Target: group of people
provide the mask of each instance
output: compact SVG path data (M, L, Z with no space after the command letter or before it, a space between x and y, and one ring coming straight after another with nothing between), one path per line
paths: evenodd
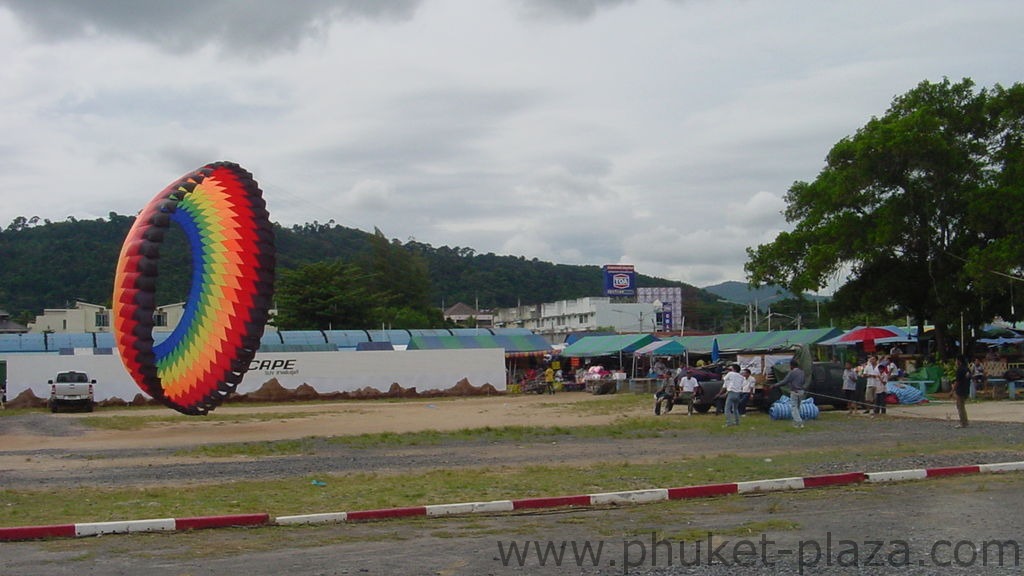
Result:
M726 427L739 425L741 416L745 415L747 406L756 388L756 380L749 369L742 368L737 364L732 364L727 366L723 376L723 385L718 396L724 398L724 409L726 421ZM793 407L792 414L794 427L803 428L804 424L798 409L804 397L806 386L806 374L800 367L799 363L795 358L790 361L790 371L781 381L769 387L769 389L781 388L788 393Z
M874 416L886 414L886 405L887 385L890 379L894 379L900 376L901 372L896 362L886 355L881 358L875 355L869 355L864 365L854 367L851 361L846 362L843 377L843 390L847 403L849 413L853 414L857 411L858 405L856 395L858 375L864 377L866 382L862 413Z
M685 402L687 406L687 415L692 416L694 409L694 403L695 397L699 390L698 381L681 366L669 377L663 379L663 384L655 394L655 414L660 415L663 411L670 412L676 403Z
M714 400L724 400L725 426L738 426L756 389L757 381L749 369L741 368L739 364L730 364L725 367L722 376L723 385ZM701 391L697 380L683 368L679 368L673 376L665 379L662 385L655 394L655 406L654 411L656 415L671 411L675 403L686 402L688 416L693 414L695 396ZM784 388L790 395L790 400L794 402L793 423L795 427L804 428L798 409L805 392L805 374L795 359L791 363L791 370L783 380L773 385L772 388Z
M845 363L842 388L849 415L860 411L873 417L886 414L888 383L906 375L895 359L889 356L870 355L863 365L855 366L850 360ZM716 400L724 400L725 426L738 426L756 387L756 381L749 369L742 368L737 364L726 365L722 375L723 384ZM663 384L655 394L655 415L671 411L675 403L685 402L688 408L687 415L693 415L695 396L700 393L700 387L696 379L681 367L673 374L663 379ZM958 429L969 426L965 404L970 395L971 383L982 387L986 376L980 360L970 363L965 357L958 357L953 391L959 420ZM789 395L792 408L792 424L799 429L804 427L799 408L805 396L807 376L795 358L790 361L790 371L783 379L769 388L780 388ZM860 402L857 396L858 381L862 376L866 382L864 400Z
M723 384L718 396L724 396L724 409L726 420L726 426L738 426L740 422L740 416L745 415L747 406L756 387L756 381L750 370L745 368L741 369L738 364L732 364L727 366L723 376Z
M725 427L738 426L755 391L757 383L751 371L736 364L730 364L725 367L722 377L723 384L715 399L724 399ZM673 404L684 400L688 405L688 415L692 415L694 394L700 389L696 379L686 373L681 367L675 377L667 379L655 395L655 415L661 415L663 404L667 406L666 412L671 411ZM806 387L806 374L800 367L795 357L790 364L791 369L785 377L770 388L781 388L789 394L793 407L793 426L802 429L804 425L799 411L799 407L804 398Z

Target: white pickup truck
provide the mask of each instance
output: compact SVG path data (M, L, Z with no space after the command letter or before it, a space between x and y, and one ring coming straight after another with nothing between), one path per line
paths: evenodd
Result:
M48 402L48 406L51 412L57 412L60 407L64 406L80 408L90 412L94 410L94 390L95 380L90 380L85 372L69 371L58 373L55 380L50 380L50 396Z

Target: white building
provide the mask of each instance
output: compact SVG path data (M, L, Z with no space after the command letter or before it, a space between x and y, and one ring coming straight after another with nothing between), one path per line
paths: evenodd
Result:
M573 300L565 300L542 304L496 309L494 316L494 326L499 327L520 327L529 329L554 341L565 335L576 332L594 331L599 328L612 330L625 333L654 332L660 328L657 322L657 314L662 308L654 303L629 303L613 302L609 297L586 297Z
M85 333L108 332L112 331L111 312L106 306L77 301L72 308L64 309L44 309L43 314L36 316L35 322L30 324L28 328L28 333ZM154 316L154 332L170 332L179 322L184 312L184 303L177 303L157 307Z

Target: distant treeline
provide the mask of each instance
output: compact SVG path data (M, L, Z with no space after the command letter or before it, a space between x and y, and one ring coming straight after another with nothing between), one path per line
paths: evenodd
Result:
M394 294L403 294L404 275L371 269L386 266L387 259L380 256L381 249L404 251L426 265L428 304L439 308L461 302L482 308L507 307L602 295L603 281L600 267L556 264L535 259L479 253L468 247L436 247L416 241L385 240L381 232L370 233L338 225L332 221L283 227L275 224L279 275L320 262L341 262L369 267L368 273L379 275L372 288ZM114 271L121 245L135 218L110 212L108 219L51 221L19 217L0 232L0 309L5 309L16 319L30 319L46 308L63 308L79 300L110 306ZM163 304L184 301L187 294L190 270L190 254L184 234L172 226L162 247L158 303ZM736 313L732 306L721 304L716 296L686 284L638 274L640 286L682 286L684 300L683 309L688 327L714 329Z

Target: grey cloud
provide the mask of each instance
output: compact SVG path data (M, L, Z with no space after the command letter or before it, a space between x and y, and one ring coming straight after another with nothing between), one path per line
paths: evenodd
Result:
M315 164L328 161L341 168L347 167L373 178L415 171L427 164L451 165L452 171L464 173L474 170L474 159L480 152L478 148L484 140L496 133L505 119L518 113L530 104L530 97L520 94L483 91L446 91L406 94L381 107L390 113L376 120L375 124L361 133L345 132L344 127L339 127L339 142L302 155Z
M293 49L306 38L320 36L331 21L341 19L367 19L377 21L404 21L413 17L422 0L292 0L288 1L264 0L184 0L148 2L133 0L0 0L0 6L4 6L32 28L37 36L52 41L96 34L110 34L153 43L168 51L191 52L210 44L218 45L230 54L238 51L250 55L265 55L281 49Z
M526 17L537 19L555 18L559 20L576 21L585 20L591 18L600 10L632 3L636 0L518 0Z
M230 97L230 95L207 84L193 85L184 84L179 86L162 88L101 89L95 94L85 97L70 94L56 103L51 111L59 116L68 115L84 115L108 118L126 118L135 122L148 123L170 118L187 127L206 126L212 124L230 124L247 121L266 121L283 113L283 108L242 102ZM218 94L217 98L210 98L211 93Z

